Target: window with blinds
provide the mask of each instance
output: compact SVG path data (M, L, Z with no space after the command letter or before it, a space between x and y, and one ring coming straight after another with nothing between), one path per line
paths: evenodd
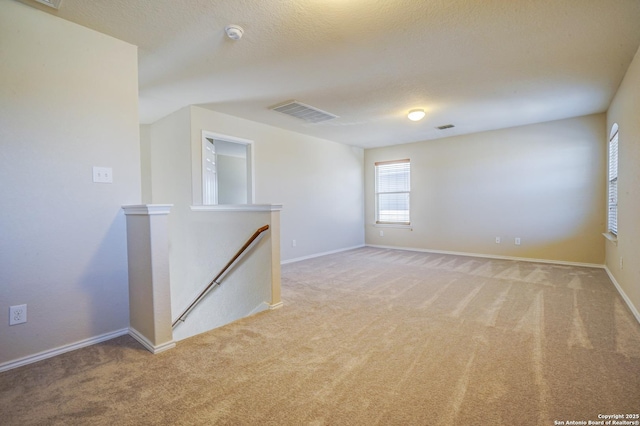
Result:
M609 155L608 178L609 187L608 190L609 194L608 199L608 231L616 236L618 231L617 226L618 187L618 131L616 129L609 143Z
M375 190L376 212L376 224L393 224L410 225L410 159L403 160L380 162L375 163Z

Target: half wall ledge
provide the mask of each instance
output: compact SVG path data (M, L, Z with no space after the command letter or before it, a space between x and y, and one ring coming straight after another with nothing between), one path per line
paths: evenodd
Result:
M279 211L283 209L283 204L250 204L230 205L220 204L218 205L212 205L190 206L191 210L195 212L222 211L228 212L232 211L236 211L238 212L242 211L255 212L263 211L267 212L270 211Z

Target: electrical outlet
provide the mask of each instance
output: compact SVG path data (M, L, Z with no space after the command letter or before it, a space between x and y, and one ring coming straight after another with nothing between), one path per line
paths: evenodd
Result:
M517 237L515 239L515 245L520 245L521 243L521 238Z
M379 236L382 237L384 236L384 231L382 230L379 231Z
M624 257L620 256L619 261L620 270L623 270L623 258Z
M292 247L296 247L297 245L297 243L295 239L293 240L292 241Z
M495 243L498 244L502 243L501 242L501 238L500 237L496 237L495 239Z
M20 305L10 306L9 311L9 325L15 325L27 322L27 304Z

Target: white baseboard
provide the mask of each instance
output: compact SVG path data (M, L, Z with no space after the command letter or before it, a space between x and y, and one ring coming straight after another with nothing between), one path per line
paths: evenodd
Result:
M283 302L281 300L280 302L273 304L269 305L269 310L273 310L281 308L283 306Z
M367 247L381 248L386 249L393 249L410 251L431 253L452 255L485 258L503 260L508 260L529 262L536 263L556 264L561 265L585 267L597 268L601 269L605 266L601 264L586 263L543 259L528 258L507 256L476 253L461 252L414 248L391 246L376 245L366 244Z
M640 323L640 313L626 294L613 275L607 266L605 264L604 268L617 290L627 305L638 322Z
M277 309L283 306L283 302L282 301L274 304L270 304L267 302L263 302L260 304L248 314L247 313L247 317L267 310L272 310Z
M0 364L0 372L6 371L60 355L69 352L128 334L130 335L148 350L154 354L162 352L175 347L177 343L173 341L157 346L152 344L134 328L124 328L59 347ZM364 247L369 247L431 253L456 255L474 257L543 263L600 268L605 270L610 279L638 322L640 323L640 313L626 294L606 265L539 259L460 252L388 246L366 244L317 254L289 260L281 262L284 264L291 263ZM283 301L270 305L265 302L256 309L254 313L267 309L277 309L283 306Z
M328 255L342 252L359 248L365 247L365 244L349 247L315 254L281 261L281 265L292 263L324 256Z
M82 348L128 334L130 329L125 328L116 331L107 333L82 340L77 342L41 352L11 361L0 364L0 372L9 370L30 364Z
M606 265L576 262L541 259L526 258L484 254L460 252L436 250L390 246L375 245L367 244L367 247L402 250L420 252L455 255L464 256L506 260L522 261L527 262L553 264L604 269L617 290L627 305L638 322L640 323L640 313L626 294Z
M139 332L133 328L129 328L128 333L132 337L153 354L160 353L173 348L177 345L174 340L164 343L160 345L154 345L144 336Z

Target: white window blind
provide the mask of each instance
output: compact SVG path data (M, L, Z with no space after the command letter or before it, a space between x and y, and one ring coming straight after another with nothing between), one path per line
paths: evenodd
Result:
M608 231L616 236L618 231L617 226L617 216L618 194L618 132L616 131L609 143L609 168L608 178L609 186L608 193L609 191L608 202Z
M397 224L410 225L410 159L375 163L375 181L376 203L376 223L383 224Z

